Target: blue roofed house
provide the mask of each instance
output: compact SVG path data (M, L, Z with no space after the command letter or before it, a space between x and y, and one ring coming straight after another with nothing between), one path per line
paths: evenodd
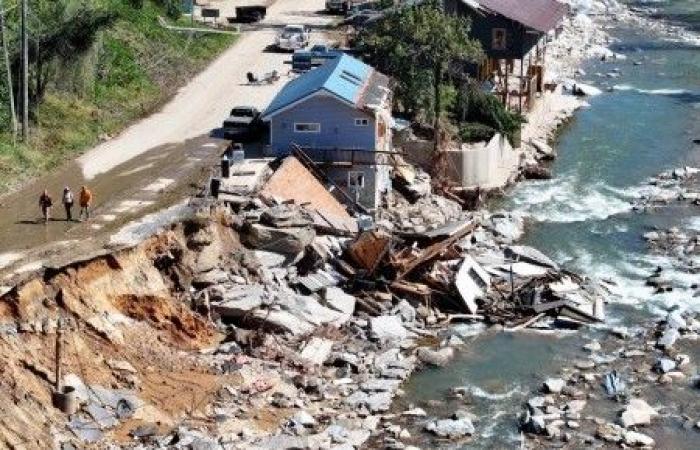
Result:
M381 203L382 195L390 189L388 158L392 150L391 133L391 94L388 77L349 55L343 54L319 67L303 74L288 83L277 95L263 114L263 120L270 123L270 151L276 156L288 155L294 146L300 147L336 184L361 205L370 210L376 208Z

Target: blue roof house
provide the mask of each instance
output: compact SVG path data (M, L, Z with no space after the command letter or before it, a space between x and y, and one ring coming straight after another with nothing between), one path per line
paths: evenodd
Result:
M294 146L300 147L342 189L364 207L371 210L380 204L382 195L390 189L389 171L387 160L392 149L391 134L391 91L389 87L389 78L355 58L343 54L287 83L263 113L263 119L270 124L270 151L276 156L288 155Z

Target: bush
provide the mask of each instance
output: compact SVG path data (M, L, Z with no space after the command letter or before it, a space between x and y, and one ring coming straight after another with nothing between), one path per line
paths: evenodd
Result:
M490 141L497 132L497 130L485 124L472 122L461 123L459 127L459 136L462 142L467 143L486 141L486 142Z
M180 18L182 14L182 6L179 0L168 0L166 7L166 14L172 19L176 20Z
M485 135L485 129L476 130L475 125L479 124L505 135L512 141L514 135L525 121L523 116L515 112L508 111L499 99L493 95L483 91L475 85L469 85L460 91L457 107L453 112L453 116L460 124L460 135L469 136L473 134L480 136ZM467 128L463 133L462 128Z

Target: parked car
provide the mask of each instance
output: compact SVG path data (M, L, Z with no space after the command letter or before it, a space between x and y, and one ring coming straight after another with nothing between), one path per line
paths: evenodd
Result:
M372 4L377 3L367 0L326 0L325 5L326 11L335 14L347 14L351 10L359 6L368 4Z
M281 50L288 51L293 51L306 48L308 46L310 38L310 31L305 25L286 25L276 38L276 47Z
M224 138L240 141L250 141L258 138L264 130L264 124L261 118L261 113L257 108L250 106L237 106L232 109L228 118L224 121L222 126Z
M371 10L365 10L355 14L351 15L344 19L339 25L351 26L356 29L368 28L372 26L381 19L385 16L385 12L381 11Z
M332 48L325 44L318 44L311 47L311 49L307 51L301 50L295 52L292 57L292 70L296 72L304 72L310 70L323 64L330 59L340 56L343 52L337 49Z

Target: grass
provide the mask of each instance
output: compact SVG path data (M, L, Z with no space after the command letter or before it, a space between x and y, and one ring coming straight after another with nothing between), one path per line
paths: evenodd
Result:
M35 107L30 140L26 143L13 145L11 135L6 131L0 132L0 187L5 191L17 186L23 181L55 167L125 128L129 124L155 111L174 95L176 91L212 60L235 41L236 36L221 34L198 34L194 36L165 29L158 24L158 17L165 15L163 9L150 1L146 1L140 10L129 7L126 2L115 3L120 19L108 29L104 30L95 46L94 55L79 57L67 64L82 64L77 76L57 71L58 76L74 76L82 78L73 84L88 86L81 90L60 87L72 83L54 83L41 103Z

